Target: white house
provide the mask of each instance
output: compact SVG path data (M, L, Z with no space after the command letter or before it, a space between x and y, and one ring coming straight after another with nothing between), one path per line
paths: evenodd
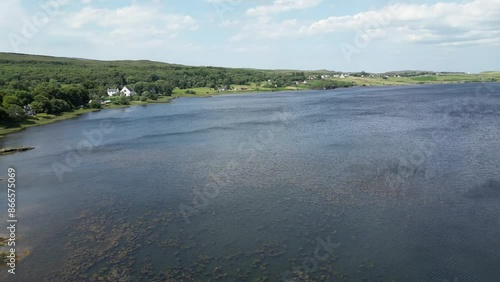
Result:
M107 89L107 92L108 96L113 96L117 94L118 92L119 94L119 89Z
M127 86L125 86L120 92L121 94L119 95L128 97L130 96L134 96L135 95L135 91L131 88Z

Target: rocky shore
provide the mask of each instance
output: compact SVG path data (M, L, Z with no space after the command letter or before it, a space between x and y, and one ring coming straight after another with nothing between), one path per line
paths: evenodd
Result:
M35 149L35 147L17 147L15 148L0 148L0 155L7 154L11 154L11 153L27 151Z

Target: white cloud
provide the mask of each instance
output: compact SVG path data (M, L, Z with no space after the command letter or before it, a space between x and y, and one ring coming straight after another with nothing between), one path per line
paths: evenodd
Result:
M5 29L9 29L16 28L19 24L21 22L21 18L26 17L26 13L19 0L9 0L5 1L0 1L0 28Z
M32 9L25 8L26 4L19 0L8 0L0 2L0 34L3 34L3 40L0 41L0 49L5 50L11 50L15 52L22 52L21 48L27 47L32 40L49 29L59 18L62 13L62 7L68 4L70 0L54 0L37 3L32 6Z
M142 37L163 35L164 36L175 37L179 32L187 30L195 30L199 27L197 21L192 17L188 15L168 14L161 12L158 6L152 6L132 4L131 6L124 7L116 9L103 9L90 7L86 7L79 11L68 16L66 20L68 26L74 29L80 29L86 26L93 25L100 27L109 29L109 36L123 36Z
M247 38L276 39L304 37L338 32L369 33L371 38L380 37L388 37L395 41L403 41L409 43L415 43L457 46L464 44L496 44L500 28L500 0L473 0L462 3L441 3L416 5L412 4L391 4L382 9L363 12L355 14L342 16L334 16L315 21L301 21L294 19L276 22L269 17L260 17L243 25L239 32L231 38L234 42ZM263 15L287 10L301 5L305 5L305 1L292 1L284 0L274 2L273 6L263 6L247 11L247 14Z
M309 8L314 7L320 4L323 0L276 0L270 5L264 5L253 8L248 9L246 12L247 15L252 16L263 16L271 14L276 14L292 10L297 10Z
M252 54L261 54L265 52L269 52L273 50L272 49L270 46L264 45L249 44L249 45L234 47L231 51L239 53Z
M242 0L206 0L206 2L211 3L223 3L232 4L236 3L238 4L242 2Z
M290 37L294 37L294 34L300 26L300 22L295 19L286 20L279 22L273 22L271 17L258 17L255 21L245 24L237 34L231 37L231 41L238 41L249 38L266 39L277 39Z

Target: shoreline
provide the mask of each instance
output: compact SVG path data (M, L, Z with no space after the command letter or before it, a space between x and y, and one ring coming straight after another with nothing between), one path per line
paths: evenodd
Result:
M36 117L38 122L26 123L16 127L8 127L0 128L0 141L8 135L14 133L22 131L29 128L50 124L62 121L74 119L88 113L97 112L105 110L125 108L133 106L140 106L160 104L167 104L178 98L209 98L214 96L229 95L252 94L287 92L295 92L311 90L313 89L300 89L296 90L288 89L281 89L274 91L259 91L237 92L232 93L228 91L226 92L220 92L205 94L196 94L192 95L186 94L179 94L156 100L150 100L146 102L135 101L131 101L131 104L127 105L116 105L106 106L100 109L80 109L58 115L50 115L54 117L47 118L45 115L38 117ZM4 149L1 146L0 149Z
M60 121L69 120L80 117L82 115L89 113L113 109L127 108L133 106L140 106L160 104L167 104L178 98L209 98L214 96L229 95L252 94L279 93L277 92L294 92L311 90L313 89L300 89L296 90L288 89L280 89L282 90L270 91L263 90L259 91L237 92L218 92L206 94L180 94L169 96L155 100L150 100L146 102L135 101L131 101L131 104L127 105L114 105L106 106L100 109L78 109L71 112L67 112L59 115L50 115L54 117L48 118L44 115L34 118L37 118L39 122L28 123L22 124L17 127L8 127L0 128L0 141L9 134L19 132L29 128L55 123Z
M81 110L76 110L72 112L68 112L54 117L49 119L38 119L42 122L36 123L36 122L29 124L22 124L17 127L5 127L0 130L0 140L7 136L9 134L17 132L22 131L29 128L54 123L60 121L76 118L84 114L94 112L100 111L102 109L85 109Z
M6 127L0 129L0 141L9 134L19 132L32 127L55 123L61 121L68 120L80 117L82 115L89 113L112 109L127 108L133 106L142 106L152 104L167 104L178 98L209 98L214 96L227 95L258 94L288 92L320 91L349 88L370 87L392 87L415 86L437 85L448 84L493 83L496 82L486 82L452 81L439 81L437 82L399 84L375 85L356 85L348 87L342 87L331 89L282 89L271 91L266 90L262 91L235 92L231 93L230 91L195 95L184 94L169 96L163 99L147 101L147 102L132 101L130 105L113 105L99 109L81 109L48 118L44 116L38 117L38 122L34 122L30 124L22 124L18 127L14 127L10 128Z
M36 115L37 121L30 121L33 123L28 123L22 124L17 127L5 127L0 129L0 141L4 138L9 134L19 132L32 127L42 126L45 125L76 118L88 113L97 112L104 110L126 108L132 106L138 106L152 104L168 103L179 97L171 97L173 98L164 99L161 101L146 102L132 101L130 105L113 105L109 106L99 109L78 109L71 112L67 112L59 115L51 115L47 117L47 115L37 116Z

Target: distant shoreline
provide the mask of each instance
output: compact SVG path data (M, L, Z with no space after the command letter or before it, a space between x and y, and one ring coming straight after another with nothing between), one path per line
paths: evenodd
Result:
M340 88L330 89L281 89L273 91L259 91L237 92L226 91L222 92L198 95L180 95L168 96L155 100L144 102L132 101L130 105L111 105L101 109L81 109L55 116L51 118L39 118L31 123L23 124L19 127L5 128L0 128L0 140L12 133L19 132L28 128L49 124L76 118L88 113L111 109L126 108L133 106L141 106L155 104L166 104L177 98L208 98L213 96L226 95L258 94L270 93L291 92L318 91L332 90L346 88L341 86ZM497 82L491 82L447 81L437 81L433 82L400 84L374 85L357 85L347 88L370 87L397 87L425 85L459 84L482 83L499 83Z

